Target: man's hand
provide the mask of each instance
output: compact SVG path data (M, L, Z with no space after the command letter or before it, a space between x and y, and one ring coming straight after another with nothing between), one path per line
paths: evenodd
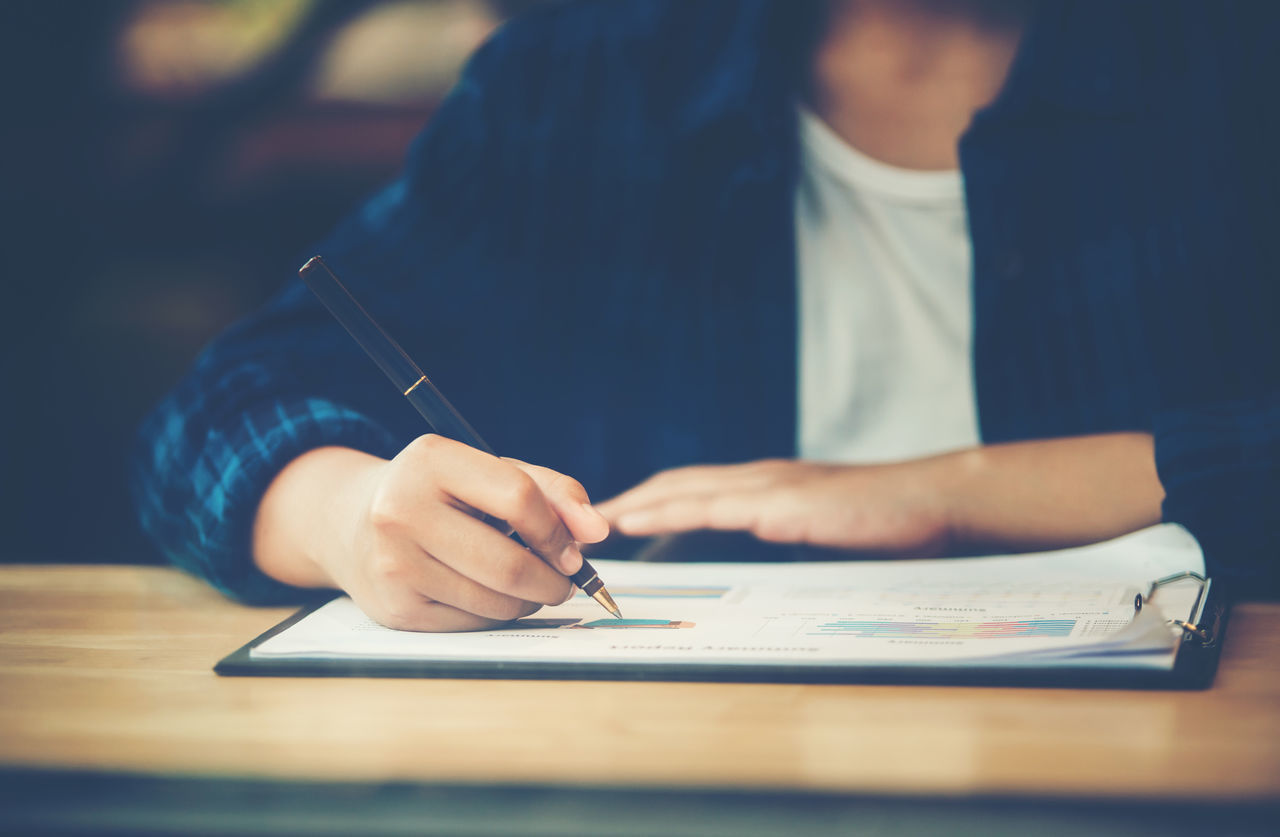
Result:
M586 492L577 481L549 469L496 457L439 436L429 434L414 441L390 462L346 448L320 448L296 458L273 481L259 507L254 533L255 562L267 575L297 586L330 586L345 590L368 615L391 628L422 631L462 631L491 627L533 613L543 605L562 604L573 592L567 576L579 570L583 559L577 543L599 541L609 533L608 524L589 504ZM525 549L486 521L517 531L530 549Z
M623 534L633 536L661 535L699 529L748 531L764 541L840 548L871 554L930 556L944 553L948 548L949 520L940 482L927 460L899 465L875 466L834 465L790 460L766 460L738 465L686 467L663 472L596 508Z
M828 547L875 555L927 556L1000 550L1025 551L1063 547L1107 539L1160 522L1163 491L1155 469L1152 436L1139 433L1112 434L992 445L907 462L878 465L835 465L786 460L768 460L737 465L686 467L663 472L597 507L621 534L635 536L659 535L701 529L746 531L766 541Z

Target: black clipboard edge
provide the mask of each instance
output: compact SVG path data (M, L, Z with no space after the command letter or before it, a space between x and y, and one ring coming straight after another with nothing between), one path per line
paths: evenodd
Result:
M919 685L1160 690L1203 690L1211 686L1216 674L1230 610L1218 590L1211 590L1204 611L1212 617L1202 621L1213 626L1208 644L1185 632L1172 670L1163 671L1081 667L1069 668L1042 666L1013 667L827 666L735 666L719 664L677 666L598 663L538 663L471 661L254 659L250 649L292 626L329 600L310 604L217 662L213 670L220 676L472 679L656 682L703 682Z
M1207 689L1212 685L1220 662L1221 650L1226 638L1230 612L1229 601L1222 588L1211 586L1200 615L1200 626L1206 630L1209 638L1207 642L1185 630L1175 663L1174 674L1186 678L1190 685L1184 687L1191 689Z

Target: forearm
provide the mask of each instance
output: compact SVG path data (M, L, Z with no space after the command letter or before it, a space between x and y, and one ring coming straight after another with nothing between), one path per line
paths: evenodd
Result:
M1143 433L1117 433L990 445L921 461L932 472L946 512L951 553L1047 549L1099 541L1159 523L1164 492L1156 471L1152 435Z

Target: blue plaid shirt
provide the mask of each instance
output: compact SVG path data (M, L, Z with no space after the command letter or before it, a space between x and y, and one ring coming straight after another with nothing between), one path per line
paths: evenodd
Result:
M807 4L711 0L616 0L561 5L505 26L481 50L410 153L403 176L339 227L318 251L499 451L576 475L596 497L610 496L663 467L795 455L797 365L793 200L797 162L794 101L815 27ZM960 143L974 251L974 360L981 435L988 442L1127 430L1153 432L1167 520L1183 523L1200 539L1213 572L1245 581L1272 574L1280 542L1280 336L1277 292L1280 123L1271 86L1280 79L1275 4L1153 1L1046 4L1032 25L1001 97L977 115ZM144 529L171 560L245 601L282 601L301 594L258 573L249 555L253 515L267 484L293 457L321 445L342 445L389 457L425 429L415 412L296 280L263 309L216 340L142 427L134 476Z

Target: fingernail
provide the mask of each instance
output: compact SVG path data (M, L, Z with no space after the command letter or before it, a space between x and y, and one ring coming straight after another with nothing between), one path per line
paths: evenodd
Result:
M559 557L560 567L563 572L568 575L575 573L580 569L584 559L576 542L571 542L562 552Z
M565 604L572 600L576 595L578 591L573 585L570 585L569 591L567 597L559 604Z
M583 509L591 515L603 522L607 524L607 520L591 503L587 502L581 504Z

